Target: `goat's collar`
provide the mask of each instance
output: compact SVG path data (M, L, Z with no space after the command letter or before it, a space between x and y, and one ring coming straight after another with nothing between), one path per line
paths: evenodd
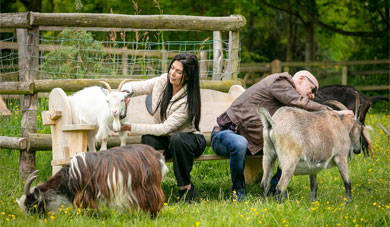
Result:
M128 104L125 104L125 109L124 114L119 116L120 120L121 120L125 118L126 118L127 114L127 110Z
M127 113L128 102L127 104L126 102L125 106L125 110L123 115L120 115L120 120L124 119L125 117L126 119ZM122 92L130 93L130 91L126 90L122 90Z

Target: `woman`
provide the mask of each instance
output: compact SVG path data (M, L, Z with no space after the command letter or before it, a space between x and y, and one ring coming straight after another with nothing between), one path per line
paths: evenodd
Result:
M199 129L201 106L199 78L199 67L196 55L182 53L175 56L170 64L168 73L165 73L159 77L139 82L130 82L125 84L122 89L134 92L134 95L139 95L152 94L152 104L154 124L138 124L122 125L121 131L128 130L132 133L142 134L142 144L148 144L158 150L164 150L164 156L168 158L172 157L175 177L180 188L179 194L181 199L185 196L185 201L191 201L195 199L197 192L190 180L190 173L192 169L194 157L200 156L204 151L206 144L205 139Z

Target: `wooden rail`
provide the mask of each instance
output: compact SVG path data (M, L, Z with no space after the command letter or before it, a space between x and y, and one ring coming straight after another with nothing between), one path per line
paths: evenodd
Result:
M275 60L270 63L265 62L259 63L240 63L240 73L244 73L244 80L246 84L253 84L261 80L261 77L256 77L254 73L263 73L267 74L276 73L283 72L281 71L289 72L289 67L301 67L305 68L312 67L319 67L323 68L332 67L340 67L341 71L341 84L347 85L348 74L357 75L382 75L386 74L390 76L390 70L377 70L367 71L369 70L359 71L357 70L348 72L348 66L365 65L390 65L390 59L380 59L378 60L366 60L350 61L328 62L282 62L278 60ZM359 86L355 86L360 90L390 90L390 84L385 84L383 85Z
M0 23L2 28L31 28L37 26L53 26L76 27L95 27L118 28L147 29L166 30L189 31L237 31L244 27L246 23L245 17L238 15L233 15L225 17L186 16L184 15L133 15L111 14L76 13L48 13L26 12L24 13L4 13L0 14Z
M122 80L126 78L122 78L118 79L69 79L47 80L38 80L23 82L0 82L0 94L28 94L32 95L41 92L50 92L54 88L61 88L68 92L75 92L80 90L86 87L93 86L102 86L101 81L105 81L110 84L113 89L117 88ZM226 80L222 81L204 80L200 80L200 87L203 89L209 89L227 92L231 86L236 84L245 87L242 80ZM141 81L139 80L130 80L133 81Z

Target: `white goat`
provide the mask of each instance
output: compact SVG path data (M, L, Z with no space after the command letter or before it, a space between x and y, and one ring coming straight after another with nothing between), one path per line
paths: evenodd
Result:
M129 80L122 80L117 91L113 91L108 83L101 81L107 88L107 89L97 86L88 87L68 97L72 112L73 123L86 124L95 124L98 129L88 132L88 145L89 151L96 152L95 141L101 142L101 146L100 150L107 150L107 143L110 130L117 132L120 130L121 125L121 121L126 121L127 108L125 101L133 95L132 91L131 93L120 91L124 83ZM123 132L119 132L120 136L121 146L125 146L126 142L127 133Z
M348 172L348 160L353 154L352 150L360 150L360 137L362 130L362 125L358 119L358 114L354 117L348 116L339 117L336 113L330 110L314 112L309 112L302 109L287 107L283 107L276 111L272 118L267 110L263 108L259 108L259 115L264 126L263 135L264 139L263 176L261 183L262 193L267 194L269 187L269 182L276 159L282 171L282 175L276 187L277 191L282 192L282 201L285 194L286 188L293 174L296 175L309 175L311 190L311 200L315 202L317 194L317 173L321 170L337 166L344 182L348 203L351 199L351 184ZM359 101L359 96L356 96L356 109L355 113L358 113ZM338 103L340 107L343 104Z

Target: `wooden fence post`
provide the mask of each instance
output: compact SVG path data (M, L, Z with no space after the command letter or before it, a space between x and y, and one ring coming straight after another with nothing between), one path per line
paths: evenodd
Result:
M347 66L343 66L342 69L342 85L347 85Z
M222 46L221 32L219 31L214 31L213 34L213 69L212 80L219 80L221 76L222 70L223 58L224 60Z
M231 80L230 79L236 80L237 79L238 71L238 63L239 59L238 55L239 51L239 35L238 31L229 31L229 49L228 66L228 70L227 77L223 79Z
M28 82L32 82L37 79L37 76L39 64L39 27L34 27L31 29L17 29L18 52L19 76L19 81ZM21 95L20 99L21 101L21 111L22 115L21 126L21 137L28 137L28 133L36 133L37 107L37 93L32 95ZM29 151L28 146L27 149L21 150L20 149L19 172L20 177L25 177L35 169L35 151Z
M167 64L168 58L168 52L164 49L162 50L161 51L161 69L162 73L166 73L168 70L168 62Z
M200 58L199 62L200 68L200 78L204 80L207 79L208 64L207 59L207 51L200 51Z
M277 73L281 73L282 68L281 63L281 61L277 59L276 59L272 61L271 64L271 72L272 74Z
M128 62L128 58L127 47L123 47L122 52L122 60L123 76L126 77L127 77L128 73L128 69L129 67Z

